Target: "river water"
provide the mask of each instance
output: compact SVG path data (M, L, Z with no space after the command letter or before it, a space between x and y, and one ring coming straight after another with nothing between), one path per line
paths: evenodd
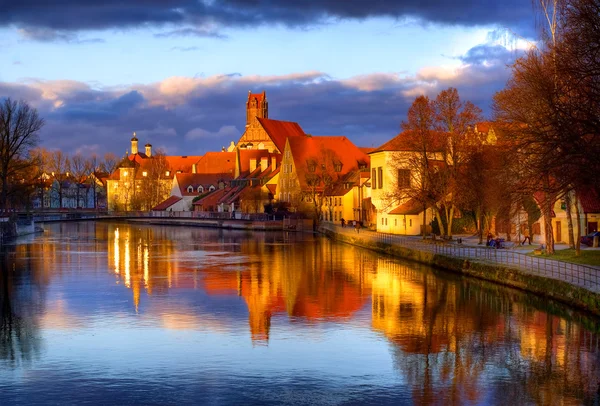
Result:
M0 404L332 404L598 404L600 377L600 321L542 298L468 278L464 278L311 235L257 232L253 233L195 228L85 222L47 225L45 233L2 248L0 292Z

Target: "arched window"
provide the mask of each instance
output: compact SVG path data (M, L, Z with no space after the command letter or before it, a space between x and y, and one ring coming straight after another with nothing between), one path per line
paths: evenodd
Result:
M188 186L187 191L188 193L192 193L193 192L193 188L190 184L190 186Z
M203 193L204 191L204 190L203 186L199 185L201 186L198 186L197 191L197 193Z
M214 185L210 185L209 190L210 191L212 192L213 191L216 189Z

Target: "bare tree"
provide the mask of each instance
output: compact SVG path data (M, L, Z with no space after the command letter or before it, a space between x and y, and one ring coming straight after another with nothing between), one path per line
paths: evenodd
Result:
M435 127L443 138L443 144L441 145L443 168L446 173L447 179L446 185L447 189L443 196L443 213L447 226L447 235L452 238L452 224L458 198L461 193L459 180L463 173L463 168L468 158L472 148L483 143L473 129L477 122L481 121L481 110L469 101L462 102L457 90L453 87L439 93L434 102L436 121Z
M107 173L109 175L113 173L117 167L120 161L118 157L113 153L109 152L104 155L104 159L103 160L100 164L100 170Z
M7 209L9 191L11 184L15 185L17 180L13 178L16 173L28 169L35 165L35 160L32 160L29 153L31 149L37 145L39 137L38 133L44 124L44 120L38 116L37 110L29 106L26 102L22 101L17 102L9 98L0 103L0 180L1 184L0 197L0 209Z
M58 199L58 207L62 209L64 202L63 195L65 183L68 177L68 172L70 168L70 161L68 155L64 153L60 150L57 150L52 152L50 164L50 168L52 172L53 177L57 184L57 190L53 193Z
M71 173L74 181L77 187L76 196L76 207L87 207L87 191L84 199L86 199L85 203L80 202L81 196L81 189L83 188L92 169L90 168L88 160L78 153L71 157Z
M303 199L311 204L313 211L313 215L316 221L320 222L322 218L322 209L325 197L331 195L336 183L339 179L338 173L341 172L341 161L335 151L322 146L318 154L308 158L306 163L305 178L306 184L308 188L302 191Z

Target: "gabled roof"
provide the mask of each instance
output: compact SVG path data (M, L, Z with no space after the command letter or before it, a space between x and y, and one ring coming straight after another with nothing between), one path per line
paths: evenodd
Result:
M387 213L389 214L398 215L415 215L421 213L423 210L423 204L414 199L409 199L408 201L400 205L394 209Z
M582 189L577 191L577 194L582 206L584 213L600 213L600 196L592 189Z
M205 191L212 185L217 189L219 181L228 182L233 178L233 174L216 174L194 173L180 173L175 175L176 179L182 196L193 196L198 195L197 189L201 185ZM189 186L192 186L193 190L190 194L187 190Z
M235 158L236 160L235 152L208 152L196 162L197 173L210 174L229 174L233 175L235 171Z
M257 118L258 121L267 133L279 151L283 151L285 146L286 139L289 137L305 136L306 135L298 123L294 122L275 120L264 118Z
M412 131L404 131L382 145L372 150L369 154L386 151L415 151L416 149L414 136ZM444 133L431 130L432 142L431 152L441 151L444 140Z
M370 161L369 157L365 154L348 139L343 136L304 136L302 137L290 137L288 140L295 165L297 173L298 179L302 188L307 187L306 178L308 171L308 162L313 160L317 162L324 160L323 151L331 151L335 154L334 158L338 160L342 165L340 172L332 172L333 175L337 175L338 180L343 179L346 175L352 171L358 171L359 162L363 162L368 165Z
M192 165L197 163L203 156L165 156L168 165L170 170L174 172L179 171L184 172L192 172Z
M173 205L181 200L182 200L182 198L177 196L171 196L153 208L152 211L164 211L166 210Z

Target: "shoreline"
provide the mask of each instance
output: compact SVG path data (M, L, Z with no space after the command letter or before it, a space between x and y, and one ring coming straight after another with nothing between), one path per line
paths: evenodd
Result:
M446 255L422 251L383 242L369 242L359 234L351 237L342 233L338 233L325 227L320 227L319 232L334 240L396 257L427 265L456 274L463 275L525 291L557 301L596 316L600 316L600 294L564 281L528 273L512 267L488 263L482 260L458 258Z

